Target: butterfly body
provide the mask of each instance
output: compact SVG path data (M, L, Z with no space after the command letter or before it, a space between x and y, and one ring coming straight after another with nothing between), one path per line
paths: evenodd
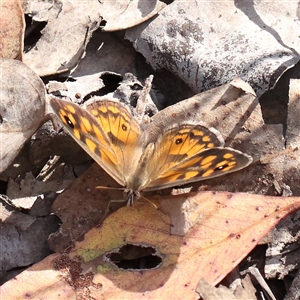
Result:
M153 191L219 176L239 170L249 165L253 161L250 156L232 148L223 147L224 143L220 134L214 129L190 120L181 121L173 117L166 126L162 117L158 114L153 116L151 121L147 123L139 123L135 117L120 103L109 100L96 101L89 104L85 109L75 104L58 99L52 97L50 104L64 126L81 147L114 179L121 185L125 187L127 204L131 205L134 200L139 198L141 191Z

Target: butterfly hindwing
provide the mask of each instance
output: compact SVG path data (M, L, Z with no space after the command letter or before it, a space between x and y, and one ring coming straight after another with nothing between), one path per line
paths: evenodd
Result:
M207 127L196 125L189 125L185 124L167 131L163 133L161 138L156 142L153 158L149 160L149 169L153 164L157 167L148 171L152 180L147 183L146 191L164 188L179 185L190 182L198 181L219 176L239 170L249 165L252 161L251 157L235 149L223 147L219 147L220 142L217 136L212 133ZM155 164L152 160L156 161Z

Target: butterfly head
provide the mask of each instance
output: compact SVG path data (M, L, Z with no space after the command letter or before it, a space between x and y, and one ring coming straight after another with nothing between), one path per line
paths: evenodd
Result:
M135 200L138 200L140 197L141 196L139 191L135 191L131 189L125 189L124 192L124 198L126 202L127 200L127 206L132 206Z

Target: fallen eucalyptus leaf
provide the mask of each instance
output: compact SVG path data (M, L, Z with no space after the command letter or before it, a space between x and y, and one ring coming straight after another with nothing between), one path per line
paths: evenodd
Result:
M154 0L148 1L82 1L71 0L67 1L54 1L50 6L48 2L29 2L25 9L25 13L33 15L33 20L48 22L41 32L42 36L35 46L24 55L24 62L41 76L56 74L70 71L76 66L85 53L85 48L89 41L94 31L100 28L110 31L125 29L145 21L153 16L166 5L162 2Z
M64 2L54 1L49 8L49 3L45 2L29 2L25 10L26 14L37 15L37 19L49 22L41 32L42 36L33 48L24 55L24 62L40 76L44 76L61 73L69 71L76 66L78 62L84 54L85 47L92 34L99 26L101 19L99 12L101 5L98 1L62 1Z
M2 286L0 290L3 297L18 299L26 294L28 299L60 297L66 299L85 294L96 299L102 298L111 299L137 299L141 294L144 299L192 299L196 298L195 290L200 279L204 278L208 283L215 285L243 259L255 246L262 237L277 223L288 214L300 208L300 197L271 197L255 195L205 192L195 195L192 199L198 206L198 211L190 211L191 215L199 214L194 225L184 237L170 234L171 224L167 216L159 212L147 203L136 203L131 207L123 207L113 214L106 218L101 227L96 227L87 233L81 242L77 242L69 253L51 255L42 261L33 266ZM111 255L119 252L125 246L133 246L141 251L146 248L153 249L152 258L161 258L151 267L147 267L143 264L134 267L135 260L143 261L138 252L126 253L128 267L120 267L112 259ZM173 196L172 201L180 201L177 197ZM15 282L22 282L22 285L16 285Z

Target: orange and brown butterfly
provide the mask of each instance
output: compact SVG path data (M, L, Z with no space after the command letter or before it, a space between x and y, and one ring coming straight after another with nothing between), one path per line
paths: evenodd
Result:
M246 167L252 162L252 157L233 148L223 147L224 143L222 136L218 131L201 124L195 124L188 120L169 119L169 123L163 126L156 126L156 122L140 123L122 103L109 100L92 101L85 109L76 104L55 98L51 98L50 104L63 125L79 145L116 181L126 189L127 193L126 201L128 205L132 205L133 201L140 197L140 191L153 191L211 178L237 171ZM156 114L151 118L155 121Z

